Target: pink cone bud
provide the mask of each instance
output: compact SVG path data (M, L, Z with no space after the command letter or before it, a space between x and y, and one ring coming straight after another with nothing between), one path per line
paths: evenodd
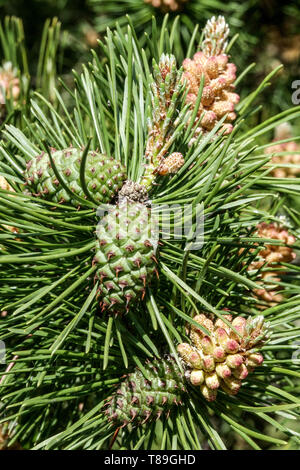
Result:
M231 370L226 364L222 363L216 365L216 371L219 376L220 377L224 379L226 378L224 377L230 377L231 375Z
M218 63L215 57L209 57L205 65L205 70L208 74L210 78L214 78L218 77L219 72Z
M226 364L231 368L236 368L242 365L244 361L243 356L242 356L238 354L231 354L233 355L228 355L226 359Z
M263 363L264 359L262 355L258 353L253 353L248 356L248 365L251 367L255 367L260 365Z
M203 314L198 314L200 315L196 315L193 319L195 321L205 328L210 332L213 332L214 330L214 325L212 321ZM192 329L197 331L203 335L205 335L205 333L201 329L196 327L193 325L192 324Z
M200 355L195 351L194 351L190 354L189 358L189 362L193 368L200 369L202 369L203 365Z
M191 93L189 93L186 97L186 102L188 103L192 103L192 105L195 105L197 98L197 96L195 94Z
M206 59L206 58L202 51L199 51L194 54L193 58L197 63L201 63L202 65ZM187 60L186 58L185 60Z
M201 342L203 335L203 333L200 333L198 329L198 331L194 330L191 330L190 333L190 337L192 341L193 344L197 349L202 350L202 346Z
M204 115L201 120L201 126L202 126L207 129L210 130L213 128L217 119L217 115L212 111L206 111Z
M234 112L229 112L227 116L226 121L232 122L233 121L236 119L236 113Z
M216 346L213 351L213 356L215 361L218 362L223 362L225 358L225 352L224 348L220 346Z
M229 113L233 111L234 109L234 104L229 101L216 101L211 108L212 110L217 116L219 118L223 117L226 113Z
M239 351L240 346L239 345L234 339L228 339L224 347L226 352L231 353L229 354L234 354Z
M242 317L237 317L233 320L232 325L238 332L239 333L243 336L244 336L245 332L246 323L246 319Z
M214 101L215 97L214 91L213 91L212 87L208 86L207 86L203 88L203 90L201 99L201 103L205 106L208 106Z
M229 99L232 103L237 104L238 104L240 100L240 96L236 93L232 93L228 92L226 94L228 101Z
M190 381L192 385L196 386L200 386L204 381L204 372L201 370L193 370L190 375Z
M227 68L232 74L236 74L237 69L236 65L232 63L228 63Z
M194 367L192 361L191 363L191 358L192 356L195 362L195 358L196 359L200 360L200 356L198 354L190 344L186 343L182 343L177 346L177 350L180 355L182 358L189 366Z
M217 55L216 58L218 65L222 68L223 68L227 65L228 61L228 56L225 54L219 54L221 55Z
M241 386L241 380L237 379L232 376L224 379L226 385L231 391L234 394L238 392Z
M236 368L232 371L235 378L240 380L244 380L248 375L248 370L245 364L242 364L242 365Z
M231 323L232 319L232 315L228 314L222 316L222 320L221 318L218 318L215 322L215 328L222 328L226 330L226 328L228 328L226 324L223 320L224 319Z
M225 78L220 77L220 78L215 79L211 81L210 85L213 89L216 94L220 93L225 87L226 89L227 84Z
M233 131L233 125L228 123L226 123L221 127L220 132L224 132L224 135L228 135L229 134Z
M227 342L229 339L229 338L224 328L217 328L216 332L215 330L215 335L218 342L221 346L225 347Z
M203 350L205 354L212 354L213 352L214 346L212 341L208 336L204 336L201 341L201 345Z
M213 371L215 367L215 365L213 357L209 356L204 356L202 360L203 364L203 369L208 372Z
M205 382L208 388L212 390L216 390L220 385L220 380L216 372L211 372L213 373L209 373L205 374Z
M206 385L201 385L200 388L202 394L206 400L210 402L215 400L217 396L217 392L218 391L209 389Z
M189 70L189 68L193 66L193 61L189 58L187 58L183 60L182 65L185 70Z
M221 382L221 387L223 391L229 395L236 395L238 392L238 390L236 391L231 390L230 387L227 386L225 382Z

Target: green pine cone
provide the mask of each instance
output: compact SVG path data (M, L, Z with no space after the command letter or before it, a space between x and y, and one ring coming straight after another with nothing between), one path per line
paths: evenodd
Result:
M131 302L143 298L147 284L156 270L156 251L157 243L153 238L150 216L151 212L146 206L140 203L128 203L124 202L111 209L107 215L103 217L97 227L96 253L93 261L99 266L96 276L101 282L99 289L100 304L102 310L109 309L110 313L121 314L127 311Z
M126 176L126 171L122 164L114 159L94 151L89 151L88 154L85 167L85 180L87 188L94 200L100 203L109 203L122 186ZM43 152L27 163L27 168L24 175L29 189L34 188L33 194L40 197L42 196L54 202L61 203L66 203L71 202L78 206L80 204L76 198L73 199L70 193L64 189L56 177L47 153ZM67 187L74 193L82 198L86 198L80 179L80 168L83 150L75 148L68 148L63 150L51 150L54 163Z
M130 423L135 426L140 425L155 419L159 419L162 414L168 416L173 407L182 404L181 399L182 395L186 390L184 384L184 378L175 360L172 356L168 356L164 359L156 359L146 362L145 367L149 380L147 380L138 368L132 373L126 376L125 380L121 382L119 389L113 395L107 403L105 413L113 424L117 426L125 426Z

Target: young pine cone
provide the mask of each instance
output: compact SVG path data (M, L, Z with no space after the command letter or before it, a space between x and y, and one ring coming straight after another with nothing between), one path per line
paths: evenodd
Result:
M184 382L184 377L179 368L176 362L172 356L167 356L160 359L156 358L151 361L147 361L144 366L148 374L149 381L144 376L141 370L137 368L131 373L126 376L121 382L118 389L114 392L105 405L104 410L109 422L118 427L131 426L138 426L158 419L162 416L168 417L173 408L182 404L182 396L186 393L186 388Z
M279 178L294 178L300 175L300 145L294 141L287 142L279 144L275 142L282 140L288 139L292 137L292 130L289 124L283 123L277 127L275 132L274 145L273 145L265 150L265 154L272 154L282 152L299 152L283 155L273 155L271 159L271 163L278 164L292 164L299 165L299 168L280 167L276 168L271 171L272 176Z
M144 2L152 5L153 7L158 8L164 13L173 12L180 10L182 8L183 4L188 2L190 0L144 0Z
M206 400L213 401L217 398L217 390L220 388L229 395L237 394L242 384L242 380L256 367L262 364L263 356L252 349L261 346L267 338L268 325L264 324L264 318L260 316L255 318L236 317L233 321L231 315L224 315L225 319L230 322L239 334L239 336L228 326L222 320L218 319L214 322L207 318L204 314L194 316L194 320L210 332L209 336L201 329L193 325L191 326L190 337L192 344L184 343L179 344L177 349L187 368L186 375L192 385L200 387L200 391Z
M255 289L254 294L259 298L267 302L272 306L275 305L283 300L282 294L278 293L278 285L276 285L280 280L279 274L283 274L283 271L278 272L281 263L290 263L295 259L296 253L288 246L283 246L268 244L266 244L264 248L260 250L256 260L249 264L248 269L249 271L256 270L270 266L270 271L263 271L260 275L261 280L256 283L264 286L260 289ZM265 223L261 223L257 227L255 235L261 238L265 238L279 240L288 245L294 244L296 240L294 236L289 234L287 230L274 223L269 224ZM269 286L271 281L274 286ZM252 248L250 252L255 251ZM242 249L240 253L244 250Z

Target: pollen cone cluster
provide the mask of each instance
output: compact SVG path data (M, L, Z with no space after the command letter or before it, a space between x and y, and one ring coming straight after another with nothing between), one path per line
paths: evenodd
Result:
M232 63L228 63L228 56L224 54L217 56L206 57L203 52L199 51L194 55L193 59L185 59L183 63L184 72L183 76L188 82L189 91L186 100L194 107L196 103L202 77L204 75L204 86L201 100L197 115L201 120L197 125L195 137L210 131L221 118L227 113L227 117L225 123L221 128L220 132L230 133L233 128L232 123L236 117L234 110L235 106L239 101L239 95L234 92L234 82L236 78L236 66Z
M260 250L257 259L248 265L248 271L269 267L269 270L263 271L260 275L261 281L256 282L264 284L263 288L254 290L254 294L266 302L270 303L270 306L275 305L283 300L282 294L278 293L278 285L276 285L280 280L280 275L284 274L281 268L281 263L290 263L295 259L296 254L290 246L294 244L296 240L294 236L289 234L287 230L274 223L269 224L265 223L261 223L257 227L255 235L261 238L272 239L283 242L286 246L266 244L264 248ZM252 248L250 252L255 251Z
M204 79L204 87L202 92L202 96L197 115L202 120L197 125L192 143L200 134L204 134L211 130L221 118L227 114L226 120L220 131L228 134L232 131L233 127L232 123L236 117L234 110L236 105L239 101L239 95L234 92L235 88L234 83L236 79L236 66L232 63L228 62L228 57L224 52L226 45L227 30L228 26L222 23L220 31L218 29L218 21L213 18L211 28L205 29L205 39L202 45L202 51L197 52L192 59L187 58L183 62L183 77L187 82L188 89L187 101L194 108L197 98L202 78Z
M131 424L134 426L143 424L160 418L163 414L168 416L173 407L181 404L181 396L185 391L184 382L184 378L178 366L171 355L163 359L155 359L146 363L144 367L147 373L148 379L145 378L141 371L137 369L126 377L121 383L118 390L116 391L106 404L106 408L105 413L110 421L117 426L124 426Z
M177 349L187 369L186 375L192 385L199 387L200 391L206 400L211 401L216 400L218 388L231 395L237 394L243 381L254 368L262 364L264 357L253 349L262 346L267 336L267 327L262 316L246 319L242 317L237 317L232 320L232 315L224 315L224 317L238 333L233 331L223 320L218 319L214 322L203 314L194 316L194 320L199 323L199 327L192 325L189 334L192 344L184 343L179 344ZM209 332L208 336L200 326L205 328Z
M162 12L166 13L169 12L174 12L179 10L182 8L183 4L188 2L190 0L144 0L144 2L150 4L154 7L156 8L160 8Z
M298 165L299 168L280 167L276 168L271 171L272 176L279 178L294 178L300 176L300 146L298 142L293 141L281 143L277 143L277 141L288 139L292 137L291 128L286 122L276 128L275 137L273 141L275 144L269 147L265 150L265 154L278 154L276 155L272 155L271 159L271 163L278 164L289 164ZM284 155L277 155L283 152L290 152Z
M55 166L64 183L70 190L66 190L56 176L48 154L44 152L29 161L24 175L26 180L28 190L35 196L42 197L57 203L66 203L70 202L77 206L81 204L78 199L72 197L72 193L83 199L87 198L83 188L80 176L80 172L83 150L71 147L63 150L51 149L52 158ZM126 176L126 171L122 164L111 157L108 157L95 151L89 151L87 156L84 175L86 187L92 198L98 203L106 203L110 202L122 186Z
M121 314L127 312L133 301L143 299L148 284L154 272L158 273L156 267L156 256L157 242L155 230L155 223L152 218L150 209L143 204L127 202L126 200L113 207L100 221L96 229L97 241L96 253L93 261L98 267L95 278L101 280L98 294L102 311L106 310L112 314Z

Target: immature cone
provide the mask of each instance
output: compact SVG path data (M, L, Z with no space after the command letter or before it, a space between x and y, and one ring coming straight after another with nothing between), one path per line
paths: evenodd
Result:
M289 234L287 230L274 223L262 223L257 226L255 236L262 238L272 239L282 241L286 246L266 244L263 249L259 251L257 258L251 263L249 265L247 269L250 271L268 267L271 269L269 270L261 272L260 277L261 281L258 281L257 284L262 283L264 286L260 289L255 289L254 294L258 297L267 302L272 306L275 305L283 300L282 294L278 293L278 285L276 285L280 280L280 276L285 272L277 270L281 268L280 263L290 263L295 259L296 254L291 247L286 245L293 245L296 240L294 236ZM254 248L249 251L254 253ZM239 253L244 252L242 248Z
M157 242L154 221L151 216L151 211L144 204L127 202L125 198L119 205L112 207L105 217L101 219L96 231L97 239L96 253L93 261L98 267L95 278L100 280L99 290L98 294L101 308L113 314L121 314L126 312L133 303L144 297L147 285L156 269L157 262L156 258Z
M227 25L223 17L219 17L217 21L214 16L208 23L204 30L205 34L205 38L202 44L202 51L197 52L192 59L187 58L183 62L184 73L183 74L183 79L187 80L188 89L187 102L191 104L192 108L195 106L202 78L204 76L204 86L201 101L198 110L197 117L202 119L198 124L191 144L200 134L204 134L211 130L222 117L227 114L225 122L220 131L226 134L230 133L233 128L231 123L235 120L236 116L234 109L240 98L234 91L235 87L234 82L236 78L236 66L232 63L228 63L228 56L224 53L227 44L226 40L229 30Z
M44 152L31 160L27 164L27 168L24 174L28 189L32 189L32 193L36 196L45 198L55 202L64 204L69 202L77 206L80 205L80 200L73 198L71 192L83 199L87 198L81 182L80 173L82 157L84 150L71 147L63 150L51 149L52 158L57 170L61 176L62 180L69 189L69 191L66 190L56 176L52 167L50 159L48 154ZM86 187L93 200L99 203L109 203L117 194L126 178L126 171L122 164L113 158L95 151L89 151L87 156L84 175Z
M145 366L149 380L145 378L143 374L138 368L121 382L118 390L114 393L105 406L106 408L105 413L110 421L116 426L125 426L130 424L134 426L141 425L147 422L159 419L162 414L168 416L171 410L177 405L181 405L181 396L185 391L184 382L184 378L178 366L171 355L163 359L155 359L146 363Z
M265 319L261 316L254 318L250 317L246 319L240 316L232 320L232 315L224 315L224 319L228 321L235 329L237 333L232 330L223 320L218 319L214 322L202 314L194 316L194 320L202 327L209 331L209 335L199 327L192 325L189 333L192 344L184 343L179 344L177 349L187 369L186 375L192 385L199 387L204 398L209 401L214 401L220 388L225 392L234 396L240 389L242 382L252 370L263 362L263 356L259 353L255 352L253 348L259 348L267 338L268 325L263 324Z
M288 139L292 137L292 129L288 123L283 123L277 127L275 132L274 145L268 147L265 151L266 154L272 154L282 152L299 152L297 153L292 153L284 155L273 155L271 159L271 163L278 164L292 164L299 165L299 168L295 168L283 167L276 168L271 171L272 176L279 178L294 178L300 175L300 145L294 141L278 144L277 141Z
M150 4L154 7L156 8L160 8L163 13L179 11L182 8L183 4L188 2L190 0L144 0L145 3Z

